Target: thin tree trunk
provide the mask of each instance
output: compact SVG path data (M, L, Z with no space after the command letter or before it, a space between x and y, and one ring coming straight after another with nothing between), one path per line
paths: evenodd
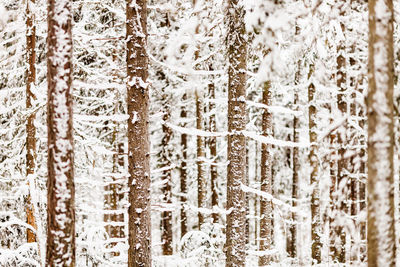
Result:
M346 259L345 247L346 243L346 236L344 224L339 218L344 218L346 213L347 184L347 176L345 175L347 166L347 161L344 156L346 151L345 146L347 145L346 134L346 126L342 126L338 128L337 137L337 143L339 147L338 151L337 172L337 182L335 190L335 196L334 200L336 212L333 228L333 240L335 240L332 247L334 259L340 263L344 263ZM346 62L344 55L345 51L345 47L342 42L338 47L337 68L337 86L339 90L337 97L337 105L342 116L347 116L347 103L345 98L347 89L346 80L346 74L345 70ZM345 31L345 27L343 23L340 24L343 33ZM344 12L340 11L340 16L344 17Z
M162 179L164 182L162 189L164 199L163 203L172 204L172 195L171 188L172 182L171 167L171 155L169 147L168 148L172 135L172 131L165 123L169 121L170 117L170 113L168 105L168 98L163 100L164 112L163 119L164 123L162 126L163 136L161 145L162 149L161 158L162 166L164 169L162 173ZM173 255L172 241L173 237L172 228L172 210L163 210L162 213L162 245L163 255Z
M181 205L180 213L181 221L181 239L187 232L187 218L186 213L185 206L187 199L187 195L186 197L187 191L187 134L181 134L181 143L182 157L180 169L180 185L181 195L180 199ZM180 115L183 121L187 118L187 113L185 107L187 97L185 93L182 98L183 104L181 108L181 113ZM187 123L183 123L181 127L185 127Z
M197 139L197 171L198 193L198 209L206 208L206 202L207 184L205 172L204 167L204 159L205 155L204 146L204 138L198 134ZM199 130L203 130L204 122L203 114L204 108L203 102L204 100L202 94L199 90L195 90L196 112L196 128ZM198 228L200 229L202 224L204 223L205 216L203 215L203 211L200 210L198 213Z
M298 192L298 185L300 164L299 159L299 147L293 147L292 152L292 168L293 172L292 179L292 207L296 208L297 204ZM287 251L290 257L295 258L297 257L297 217L295 212L291 212L291 224L289 229L290 233L290 237L287 243ZM297 68L294 79L295 90L294 91L294 106L296 110L298 110L299 98L298 91L298 87L300 79L300 70L301 64L300 59L297 63ZM299 141L299 136L298 132L299 126L299 120L297 116L293 116L293 142L298 143ZM300 33L300 27L296 24L295 33L297 37Z
M218 207L218 202L217 181L218 177L217 160L217 138L214 136L209 139L210 154L212 161L210 173L211 175L211 188L212 192L211 197L211 203L213 208ZM210 132L216 132L216 115L215 104L211 101L209 103L209 111L211 114L209 118L209 124ZM208 87L209 93L209 97L213 100L215 100L215 87L214 83L210 83ZM213 212L212 217L213 223L217 223L219 220L218 212ZM212 67L209 68L212 70Z
M71 1L65 0L49 0L48 7L47 71L48 91L47 119L48 127L48 174L47 189L48 202L46 266L75 266L75 210L74 201L75 197L74 178L73 135L72 100L71 86L73 73L72 68L72 28L71 21L72 17L71 6Z
M228 56L229 62L228 77L228 131L229 131L227 152L228 156L227 183L227 208L230 212L227 214L226 245L226 267L239 267L245 265L245 226L246 222L245 195L240 186L245 183L246 171L246 141L244 136L239 132L245 129L246 123L246 75L245 71L247 68L247 42L245 38L244 7L239 4L239 0L228 0Z
M35 0L27 0L26 14L27 18L26 24L27 28L26 36L27 48L27 59L28 67L27 72L26 95L26 109L31 112L27 118L26 129L27 134L26 141L26 147L27 151L26 160L26 169L28 188L30 188L29 176L33 176L35 171L36 151L36 128L34 125L35 117L36 113L31 111L32 107L32 100L36 100L36 96L31 89L32 85L35 85L36 79L36 52L35 48L36 44L36 28L34 19L34 15L31 10L32 6L35 4ZM26 208L27 224L31 225L35 229L37 229L34 213L34 207L31 201L31 193L30 190L26 198ZM36 241L35 233L28 229L27 232L27 242L30 243Z
M308 87L309 116L309 140L311 144L311 149L309 155L309 159L311 167L310 184L312 188L311 201L311 239L312 245L311 249L312 257L313 261L317 263L321 263L321 251L322 245L320 239L321 230L320 207L320 195L318 175L319 173L319 164L317 156L317 147L316 118L315 87L312 81L310 81L310 85ZM314 66L310 64L310 68L308 76L309 81L312 77L314 72Z
M205 153L205 146L204 137L197 135L197 158L196 160L197 164L198 200L198 209L206 208L207 185L205 167L204 163ZM199 130L203 130L205 122L203 117L205 108L204 103L204 95L200 88L195 88L196 113L196 128ZM204 223L205 217L202 210L198 210L198 228L200 229L202 224ZM199 57L199 48L197 48L195 52L194 58L196 61ZM195 35L199 34L200 24L198 24L195 30ZM197 1L193 0L193 7L196 8ZM199 22L200 23L200 18L198 18Z
M297 204L298 192L298 185L300 164L299 159L299 147L293 147L292 153L292 168L293 172L292 179L292 207L296 208ZM289 231L290 231L290 238L287 243L287 250L290 257L295 258L297 257L297 217L295 212L291 212L291 223ZM298 132L299 126L299 120L297 116L294 116L293 121L293 142L298 143L299 141L299 136ZM297 65L298 65L298 69L295 75L295 86L298 86L300 77L300 60ZM298 106L299 98L297 89L296 87L294 95L294 105L296 110L298 110Z
M147 0L126 0L126 9L127 69L128 112L129 116L128 123L128 146L129 192L129 232L128 266L132 267L136 266L151 267L151 227L150 186L150 156L149 133L148 125L149 121L149 84L147 83L148 71L148 56L146 52L147 38Z
M260 227L259 250L262 252L267 252L272 249L273 231L272 219L273 217L272 202L261 197L260 202ZM272 163L270 151L271 151L271 145L269 144L263 143L261 149L261 191L265 192L272 195L272 168L271 163ZM272 132L272 116L268 109L265 108L262 116L262 136L271 136ZM271 103L271 92L270 90L271 86L269 80L263 84L262 103L268 107ZM271 264L272 259L271 255L264 255L259 257L259 266L263 266Z
M369 54L368 67L369 91L367 100L368 114L368 228L368 266L395 266L395 243L394 216L394 183L393 158L394 138L393 105L394 71L393 28L394 14L392 0L369 0Z

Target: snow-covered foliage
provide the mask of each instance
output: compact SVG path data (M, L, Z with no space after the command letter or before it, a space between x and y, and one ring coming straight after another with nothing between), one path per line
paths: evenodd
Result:
M311 196L316 186L319 190L321 266L331 266L338 261L333 251L340 250L343 234L346 263L361 266L366 266L366 183L367 139L366 102L368 83L368 7L365 1L281 1L243 0L248 51L246 94L247 124L243 133L247 143L247 184L241 186L248 200L246 228L246 261L248 266L256 266L260 256L269 254L277 266L310 266L313 260L311 256ZM148 42L150 98L150 116L149 127L151 150L152 253L154 266L225 266L226 219L227 175L228 101L227 12L227 0L148 0ZM76 266L126 266L128 255L128 156L126 89L126 3L122 0L71 1L73 13L73 100L76 207ZM25 90L28 64L26 56L26 1L4 0L0 3L0 266L45 266L47 188L47 81L46 74L47 0L37 0L31 11L35 16L36 34L36 82L32 89L36 97L30 109L26 109ZM273 247L267 251L260 251L260 198L273 202ZM26 117L33 112L37 115L34 123L37 141L35 174L26 178ZM204 163L207 182L206 207L198 208L198 195L196 136L203 136L206 141ZM400 69L399 24L394 22L395 62L394 78L395 134L395 155L399 150L399 108L398 77ZM261 191L261 144L271 144L273 195ZM162 216L164 211L172 211L172 241L173 255L162 255ZM26 230L32 227L26 223L26 198L30 194L36 222L36 243L26 243ZM196 94L200 94L204 103L203 129L196 129ZM261 120L264 109L272 113L271 136L262 136ZM394 186L395 204L399 206L399 158L395 157L394 185L381 184L385 187ZM210 172L212 165L217 166L216 189L219 203L213 207ZM271 84L272 103L268 107L262 104L262 85L268 80ZM312 149L316 150L317 185L310 184L311 166L309 155ZM295 147L299 164L297 196L293 198L293 172ZM287 246L293 224L296 230L296 257L290 257ZM170 203L166 203L164 194L165 170L171 171ZM186 164L187 191L182 193L180 170L183 160ZM188 232L183 236L181 226L181 209L186 211ZM209 148L210 137L217 138L217 154L213 157ZM315 127L311 130L309 113L310 107L315 107ZM187 159L182 150L182 133L187 135ZM385 155L381 155L380 171L386 174ZM311 84L315 87L314 101L309 102L309 89ZM216 131L211 131L210 119L213 114L216 119ZM198 212L205 216L205 223L199 228ZM399 230L399 213L395 208L397 234ZM293 128L295 117L298 121L296 141ZM165 128L171 132L171 138L165 143ZM316 142L310 143L310 132L316 132ZM338 61L341 55L346 63L338 69ZM210 96L209 85L215 86L215 96ZM376 61L383 64L385 57L377 54ZM385 107L385 102L378 101L377 111ZM378 208L386 205L386 199L379 199ZM218 222L212 220L212 213L218 213ZM346 103L345 112L339 106L340 101ZM400 9L399 1L394 1L396 11ZM338 83L344 72L344 83ZM182 110L186 110L186 117L182 118Z

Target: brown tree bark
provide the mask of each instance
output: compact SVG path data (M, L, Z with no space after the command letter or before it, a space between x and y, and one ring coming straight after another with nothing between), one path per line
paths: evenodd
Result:
M299 147L293 147L292 152L292 168L293 172L292 179L292 207L296 208L297 204L298 194L298 185L300 164L299 159ZM297 217L295 212L291 212L291 224L289 229L290 237L287 242L287 251L290 257L295 258L297 257ZM299 85L300 77L300 61L297 61L297 70L295 76L294 83L296 87L294 93L294 106L297 111L298 109L299 99L298 90L297 86ZM299 136L298 132L299 128L299 119L296 114L293 118L293 142L298 143L299 141ZM296 24L296 35L298 35L300 30Z
M272 202L261 197L260 202L260 227L259 250L262 252L267 252L272 249L273 235L273 224L272 219L273 217ZM261 191L265 192L272 195L273 194L272 189L273 185L272 176L272 163L270 151L272 146L269 144L263 143L261 149ZM272 136L272 115L268 109L264 108L262 118L262 136ZM268 107L271 103L271 86L269 81L263 83L262 103ZM259 266L263 266L270 265L272 260L271 255L264 255L259 257Z
M226 245L226 267L239 267L245 265L245 258L246 254L245 249L246 204L245 193L241 190L241 185L246 183L246 141L244 135L240 133L246 127L246 75L245 71L247 68L247 42L245 38L244 7L239 2L239 0L228 0L228 36L227 40L229 65L228 74L228 131L229 131L227 152L228 156L227 183L227 208L230 212L227 214Z
M71 21L72 17L71 6L71 1L65 0L49 0L48 5L47 71L48 93L47 115L48 131L48 178L47 182L48 194L48 201L46 266L75 266L75 212L74 201L75 197L74 176L73 139L72 98L71 86L73 73L72 68L72 28Z
M197 157L196 161L197 165L197 180L198 184L197 188L198 194L198 209L207 208L206 198L207 190L207 184L205 168L204 162L205 154L205 144L204 137L198 135L196 139L197 143ZM204 101L204 93L200 89L196 88L195 91L196 113L196 128L203 131L205 122L203 117L205 108ZM205 217L200 209L198 215L198 228L200 229L202 224L204 223ZM194 55L194 59L197 60L199 57L199 48L197 47ZM199 34L200 24L196 25L195 35ZM193 0L193 7L196 8L197 1Z
M294 209L297 205L298 191L298 185L300 164L299 159L299 147L293 147L292 152L292 168L293 172L292 179L292 206ZM291 212L291 224L289 230L290 234L287 243L287 251L290 257L295 258L297 257L297 217L295 212ZM297 68L294 79L295 90L294 91L294 106L296 110L298 110L299 98L298 91L298 87L300 79L301 62L300 59L297 63ZM299 141L299 136L298 132L299 126L299 120L297 116L293 116L293 142L298 143ZM297 37L300 33L300 27L296 24L295 30L295 34Z
M204 137L198 135L196 139L197 141L197 176L198 188L197 186L198 192L198 207L199 209L207 207L206 199L207 187L206 175L204 167L205 147L204 141ZM204 122L203 114L204 108L203 102L204 100L202 94L199 90L195 90L196 112L196 128L199 130L203 130ZM198 211L198 228L200 229L202 224L204 223L205 217L202 211Z
M311 239L312 245L311 250L312 256L312 260L317 263L321 263L321 251L322 245L320 240L321 230L320 207L320 195L318 175L319 173L319 164L317 156L318 150L317 144L316 121L316 112L317 114L315 99L315 86L311 80L308 88L309 116L309 139L311 146L309 156L309 160L311 167L310 184L312 188L311 201ZM312 77L314 72L314 65L310 65L310 69L309 71L308 78L310 81Z
M332 241L331 248L334 260L340 263L344 263L346 259L346 254L345 250L346 242L346 237L345 228L342 222L336 219L345 217L346 212L347 186L347 175L345 174L347 170L347 161L344 156L346 151L347 141L347 136L346 125L339 127L336 135L337 139L338 149L337 172L337 176L334 191L333 207L334 211L333 225L331 225L331 237ZM345 51L345 45L343 39L338 46L337 67L336 82L339 91L337 95L337 105L342 116L347 116L347 110L346 93L347 89L346 80L346 60L344 55ZM346 31L344 23L340 23L342 32ZM341 11L339 16L343 17L345 13Z
M104 222L107 223L105 228L110 238L124 238L124 227L120 225L111 225L114 223L123 223L124 219L123 214L118 211L120 208L119 202L124 198L123 187L121 181L117 174L120 173L120 168L124 166L124 144L118 141L118 129L119 127L118 122L113 122L115 123L112 136L112 144L115 151L113 157L113 168L112 172L114 175L110 177L111 179L104 189L105 190L104 207L107 212L104 215ZM117 112L119 102L117 96L116 98L115 115ZM114 256L118 256L121 254L119 252L115 252L111 254ZM113 242L109 245L114 246L118 243L117 242Z
M210 154L212 161L210 170L211 178L211 188L212 192L211 197L211 203L212 207L218 207L217 178L218 180L217 157L217 139L215 136L209 138L209 142ZM210 132L216 132L216 115L215 104L211 101L209 103L209 112L211 113L209 119L209 128ZM214 83L210 83L208 87L210 100L214 100L215 98L215 87ZM213 212L212 217L213 222L216 223L220 220L217 212ZM212 70L211 66L209 70Z
M172 137L172 130L165 124L170 120L169 102L165 94L163 101L164 110L163 119L164 123L162 126L163 135L162 142L161 147L162 145L161 159L163 171L161 176L164 183L162 189L164 199L163 200L164 203L171 204L172 202L172 184L171 161L171 153L169 148L169 144ZM172 241L173 237L172 228L172 210L163 210L162 213L162 232L161 236L163 255L173 255Z
M394 150L393 96L394 84L394 62L393 31L394 13L392 0L370 0L368 4L369 10L369 49L368 68L369 90L367 101L368 127L368 230L368 266L395 266L396 262L395 247L394 210L394 190L393 186L394 178L393 162Z
M34 175L36 156L36 129L34 125L36 114L34 111L30 111L32 108L32 100L36 100L36 95L31 91L32 85L35 85L36 79L36 49L35 51L36 43L36 29L34 15L31 10L32 6L35 4L35 0L27 0L26 13L27 18L26 22L27 30L26 34L27 50L27 61L28 65L26 81L26 109L31 112L28 116L26 124L26 130L27 134L26 139L26 147L27 151L26 158L26 171L28 188L30 188L29 176ZM37 229L34 213L34 207L31 201L31 193L30 190L26 198L26 210L27 224L31 225L35 229ZM36 238L35 233L28 229L27 232L27 243L36 242Z
M151 212L150 201L150 156L149 133L148 127L149 119L149 84L147 83L148 73L148 56L146 51L147 39L147 0L126 0L126 11L127 67L127 99L129 119L128 120L128 152L129 188L129 220L128 225L129 229L128 244L129 242L128 257L128 266L132 267L141 266L146 267L151 265L151 220L150 216Z
M187 199L187 146L187 134L181 134L181 144L182 156L180 170L180 189L181 193L180 200L181 206L180 210L181 228L181 239L187 232L187 219L185 206ZM187 114L185 106L187 100L187 96L185 93L182 98L183 105L182 106L180 115L183 121L187 118ZM182 123L182 127L186 127L186 123Z

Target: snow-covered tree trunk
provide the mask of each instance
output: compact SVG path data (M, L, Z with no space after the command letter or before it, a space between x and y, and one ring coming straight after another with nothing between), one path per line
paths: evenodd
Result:
M314 65L310 65L310 69L308 74L308 78L310 81L308 88L308 100L309 106L308 110L309 114L309 139L311 146L309 157L309 161L311 166L310 183L312 189L311 198L311 252L312 260L317 263L321 263L321 251L322 245L320 240L321 230L320 207L320 198L319 181L318 177L319 173L319 164L317 154L318 154L316 126L316 117L317 113L315 99L315 86L312 80L314 71Z
M336 182L334 185L333 204L334 213L333 224L331 226L331 237L332 241L331 245L331 249L333 256L333 260L341 263L345 263L346 257L345 249L346 243L346 235L344 225L345 222L346 206L345 202L347 197L347 161L345 157L346 147L347 142L346 137L346 125L342 125L337 129L336 137L338 148L337 173ZM337 102L338 108L341 116L347 116L347 104L346 93L347 95L346 75L345 40L339 40L337 51L338 54L336 60L337 66L336 81L337 89L338 87ZM343 34L345 30L345 26L342 21L340 25ZM340 11L339 19L344 16L344 11Z
M128 122L128 152L129 188L129 231L128 244L129 242L128 257L128 266L151 266L151 226L150 215L151 211L150 200L150 156L149 133L148 127L149 119L149 85L147 81L148 75L148 56L146 51L147 39L147 0L126 0L126 20L127 64L127 96L128 113L129 117Z
M207 187L206 174L204 162L205 154L205 144L204 137L200 135L196 136L197 150L196 158L197 168L197 179L198 187L197 185L198 201L198 209L206 208L207 206L206 199L207 201ZM196 128L200 131L204 129L204 111L205 107L204 102L204 93L201 89L196 87L195 90L196 114ZM202 224L204 223L205 217L202 210L199 210L198 215L198 226L200 230ZM197 46L194 55L194 59L195 61L199 59L200 48ZM196 25L195 34L198 35L200 27L200 19L198 16L198 25ZM193 6L195 10L196 8L197 0L193 0ZM199 82L197 86L201 86ZM197 16L199 14L197 11ZM195 68L199 66L196 65Z
M394 14L393 9L393 2L389 0L370 0L369 5L369 51L368 68L369 90L367 101L368 127L368 233L368 266L395 266L395 242L394 219L394 180L393 159L394 139L393 104L394 70L393 29Z
M267 253L272 249L273 235L273 218L272 201L262 198L260 200L260 227L259 250L263 253ZM272 162L271 151L272 145L264 143L262 143L261 152L261 191L265 192L272 195L273 182L272 179ZM262 135L266 137L272 136L272 115L267 108L264 108L262 118ZM271 106L271 83L267 80L263 85L262 102L265 106ZM259 266L265 266L271 264L272 256L268 254L259 257Z
M181 135L181 145L182 155L180 169L180 193L181 191L180 201L181 205L180 210L181 232L181 238L187 233L187 219L185 206L187 199L187 157L187 147L188 149L187 138L188 140L187 134L183 133ZM187 118L187 113L185 104L187 100L187 96L185 93L182 98L183 104L181 108L180 116L183 121ZM186 123L182 123L182 127L186 127Z
M48 178L47 182L48 202L46 266L75 266L75 209L74 166L72 100L72 23L71 0L49 0L48 5L47 72L48 94L47 114L48 132Z
M210 169L211 181L211 203L212 207L218 207L217 178L218 180L217 157L217 139L215 136L210 138L208 143L210 151L210 155L212 162ZM216 116L215 105L211 100L209 103L208 110L210 114L209 121L209 132L216 132ZM208 91L209 97L213 100L215 100L215 85L212 81L208 87ZM212 217L214 223L216 223L220 220L217 212L213 212ZM212 70L212 66L210 63L210 70Z
M163 123L162 128L163 136L161 142L161 159L163 171L162 172L162 176L163 184L162 188L163 196L163 202L167 204L172 204L172 185L171 152L169 148L170 142L173 134L171 128L166 125L170 119L170 110L169 103L170 105L169 97L166 92L163 92ZM172 243L173 239L172 220L172 210L163 210L162 213L162 232L161 236L163 255L172 255L173 253Z
M231 267L244 266L246 253L245 249L246 235L246 203L245 194L240 187L246 183L246 143L245 136L240 132L246 128L246 80L247 58L247 41L245 37L245 31L244 16L245 12L240 0L228 0L228 36L227 40L229 65L228 72L228 131L229 131L227 152L228 156L227 183L227 208L228 212L227 217L226 244L226 266Z
M37 98L32 90L32 86L35 86L36 78L36 29L34 15L32 12L32 7L36 2L33 0L27 0L26 5L26 15L27 19L26 22L27 30L26 35L27 63L26 92L26 108L29 113L26 123L26 148L27 152L26 157L26 169L28 188L32 188L35 186L30 184L30 177L34 177L36 156L36 129L34 125L35 117L35 111L31 110L33 106L32 103ZM27 224L31 225L35 229L37 228L34 213L34 207L31 201L31 194L34 192L29 192L26 198L26 210ZM28 229L27 232L27 241L28 243L36 241L35 233Z
M292 177L292 205L294 209L297 205L299 178L300 164L299 151L299 147L292 147L292 168L293 172ZM291 224L289 230L290 233L287 242L287 251L290 257L295 258L297 257L297 217L295 212L292 212L291 217ZM294 87L295 85L294 94L294 99L293 103L295 108L298 112L299 98L299 92L298 88L300 80L301 62L299 59L297 62L297 67L294 79ZM293 118L293 142L299 143L299 135L300 123L299 119L296 114ZM300 27L296 24L295 34L298 35L300 34Z
M197 190L198 194L198 207L199 209L207 207L206 203L207 197L207 185L205 167L204 165L205 151L204 137L199 135L198 135L196 139L197 143L197 178L198 186ZM199 130L203 130L204 124L204 117L203 119L204 113L204 100L203 93L198 89L195 90L196 112L196 128ZM198 222L199 230L205 219L205 217L202 210L199 210L198 215ZM198 59L198 55L194 58Z

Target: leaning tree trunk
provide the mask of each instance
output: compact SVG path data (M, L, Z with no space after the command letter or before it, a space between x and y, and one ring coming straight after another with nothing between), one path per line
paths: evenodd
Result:
M272 249L273 233L273 224L272 220L273 216L272 204L271 201L264 198L260 198L260 227L259 250L264 253ZM272 195L272 190L273 184L272 180L271 151L271 145L269 144L263 143L261 149L261 191L265 192ZM272 118L271 114L267 108L264 108L262 119L262 136L272 136ZM271 103L271 89L270 82L268 81L263 83L262 103L268 107ZM269 255L264 255L259 257L259 266L271 265L272 257Z
M321 263L321 251L322 245L320 240L321 230L320 207L320 194L318 177L319 171L319 164L317 156L318 151L317 150L316 116L315 87L312 81L308 87L309 116L309 139L311 146L309 155L309 159L311 167L310 184L312 188L311 201L311 240L312 244L311 246L312 260L317 263ZM314 70L314 66L310 64L310 70L308 75L308 79L311 80Z
M368 266L395 266L395 243L394 216L394 187L393 154L394 144L393 99L394 77L393 23L394 19L392 0L369 0L369 54L368 67L369 89L367 101L368 127L368 228Z
M128 254L128 266L151 266L151 220L150 216L151 212L150 199L150 156L149 133L148 125L149 121L149 84L147 83L148 71L148 56L146 51L147 39L147 0L126 0L126 9L127 69L128 118L128 152L129 188L129 204L128 241L129 245Z
M71 88L73 71L72 70L72 23L71 0L49 0L48 5L47 73L48 91L47 117L48 129L48 174L47 189L48 202L46 266L75 266L75 211L74 200L75 196L74 179L73 136L72 99Z
M35 0L27 0L26 14L27 18L26 24L27 28L26 36L27 48L27 64L28 62L26 89L26 108L30 113L27 118L26 127L27 136L26 137L26 148L27 152L26 157L26 169L28 188L33 188L33 185L30 186L30 177L34 177L36 156L36 129L34 125L35 117L35 111L32 111L32 101L37 99L32 90L32 85L34 85L36 81L36 52L35 48L36 44L36 28L34 20L34 15L31 10L33 5L35 4ZM31 225L35 229L37 229L34 213L34 207L31 201L31 192L30 190L26 198L26 210L27 224ZM28 229L27 232L27 243L35 242L37 239L34 232Z
M246 219L246 204L245 193L241 190L241 185L246 183L246 145L245 136L239 132L245 129L246 123L246 80L247 42L245 38L244 7L239 4L239 0L228 0L228 56L229 60L228 79L228 131L229 131L227 152L228 156L227 183L227 209L231 212L227 214L226 245L226 266L245 266Z

